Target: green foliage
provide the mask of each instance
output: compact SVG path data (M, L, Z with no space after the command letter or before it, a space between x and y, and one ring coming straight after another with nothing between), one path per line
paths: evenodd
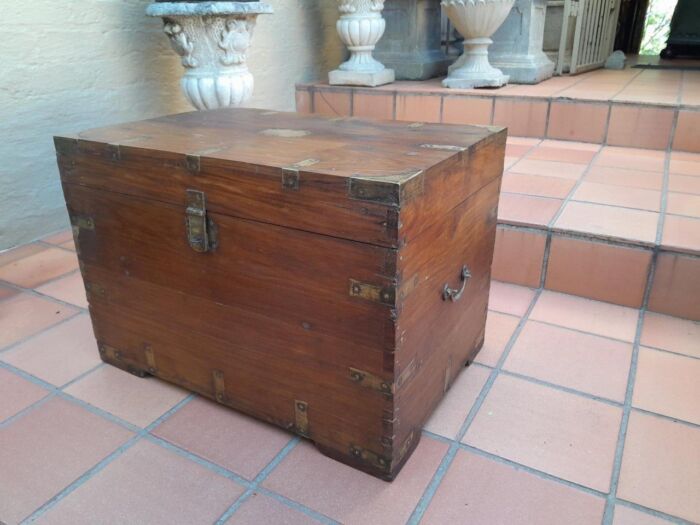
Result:
M651 0L648 9L645 21L644 30L640 50L640 55L658 55L665 46L670 30L670 23L677 0Z

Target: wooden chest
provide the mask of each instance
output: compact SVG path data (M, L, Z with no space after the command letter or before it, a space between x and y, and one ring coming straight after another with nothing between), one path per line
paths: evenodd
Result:
M94 329L103 361L139 375L151 374L308 438L325 454L384 479L393 479L418 443L424 423L464 365L471 361L483 342L506 130L493 128L318 117L268 111L236 109L182 114L54 138L62 182L77 246Z

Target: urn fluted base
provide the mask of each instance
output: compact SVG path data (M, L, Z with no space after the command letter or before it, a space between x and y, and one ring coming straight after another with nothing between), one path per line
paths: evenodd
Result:
M464 41L464 52L449 69L448 77L442 81L443 87L465 89L487 87L500 87L508 83L509 77L489 63L488 56L488 47L493 41L489 38L473 38Z
M190 103L198 110L207 110L228 107L238 107L251 98L254 87L254 77L248 70L239 72L208 74L186 73L182 78L180 83L182 91Z
M395 75L393 70L387 68L372 56L373 50L385 31L386 23L381 14L384 0L340 0L339 8L341 15L336 24L336 28L341 39L350 52L350 58L335 70L329 73L329 84L334 85L351 85L375 87L395 81Z

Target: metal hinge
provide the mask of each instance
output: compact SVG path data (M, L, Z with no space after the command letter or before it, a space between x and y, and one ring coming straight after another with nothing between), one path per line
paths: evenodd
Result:
M216 248L216 225L207 217L206 206L206 198L204 193L200 191L188 189L186 193L187 206L186 211L186 222L187 236L190 247L197 252L207 252Z
M213 370L212 373L213 382L215 398L220 404L226 401L225 387L224 374L221 370Z
M354 457L366 463L368 463L381 470L389 471L391 462L389 459L374 452L355 445L350 445L350 454Z
M367 300L381 303L389 305L394 305L396 297L396 286L390 286L384 287L360 282L350 278L349 296L358 297Z
M295 429L297 433L308 438L309 434L308 409L308 403L300 400L295 400Z
M349 374L350 380L360 385L380 392L389 397L393 396L394 389L391 383L382 378L368 372L351 367L349 369Z
M72 226L80 229L87 230L94 230L95 226L94 221L92 217L85 216L71 215L70 219Z

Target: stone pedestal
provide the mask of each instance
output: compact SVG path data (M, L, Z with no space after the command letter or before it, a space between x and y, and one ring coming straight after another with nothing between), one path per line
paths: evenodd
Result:
M441 4L450 20L454 26L464 38L464 52L449 69L448 77L443 80L443 86L449 88L461 88L498 87L508 83L509 77L497 68L493 67L489 61L488 49L492 41L490 37L507 17L515 0L442 0Z
M253 77L247 66L247 54L258 14L269 14L273 12L271 6L262 2L229 2L225 1L195 2L156 2L147 7L147 15L163 18L163 30L170 40L173 50L181 57L185 72L181 80L182 91L193 106L200 110L240 106L252 96L254 83Z
M553 76L554 64L543 51L543 39L544 35L547 0L516 0L515 4L505 21L493 35L493 43L489 50L489 58L492 65L502 70L505 74L509 75L511 83L528 84L535 84Z
M372 55L375 46L385 31L386 23L382 15L384 0L338 0L338 6L340 17L336 25L339 36L350 52L350 57L335 70L329 73L329 84L334 85L352 85L373 87L389 83L395 80L394 70L387 68Z
M421 80L444 75L451 60L446 56L441 47L441 33L440 23L441 19L440 0L386 0L383 14L386 21L386 32L377 45L373 55L388 67L394 69L396 78L402 80Z

